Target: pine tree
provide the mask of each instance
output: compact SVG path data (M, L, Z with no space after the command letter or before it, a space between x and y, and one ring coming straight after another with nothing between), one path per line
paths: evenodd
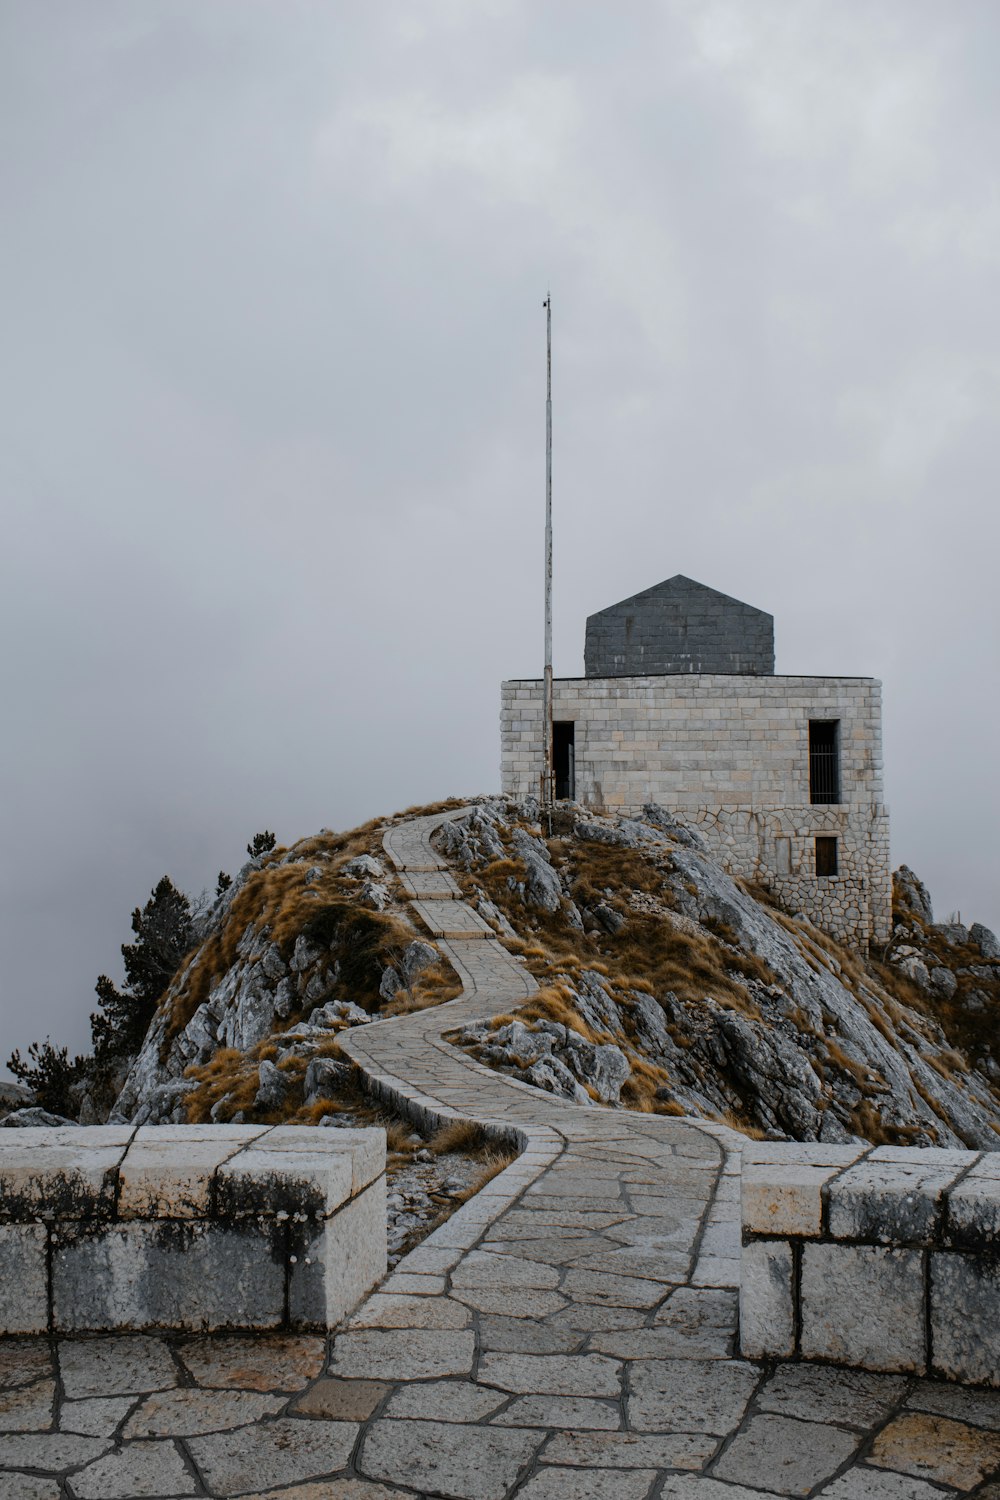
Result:
M101 1065L132 1055L139 1050L157 1005L193 939L190 900L164 875L153 891L145 906L134 910L130 924L137 941L122 946L126 980L125 989L120 992L108 975L99 976L96 987L100 1008L91 1017L91 1028L96 1062Z
M273 832L266 830L254 835L252 841L247 846L247 852L252 860L262 854L268 852L274 848L276 843L276 837Z
M22 1058L20 1051L16 1049L6 1063L9 1071L32 1091L39 1106L55 1114L74 1117L78 1106L73 1087L82 1078L88 1058L78 1056L70 1061L67 1047L55 1048L48 1037L44 1043L33 1043L29 1046L27 1058Z

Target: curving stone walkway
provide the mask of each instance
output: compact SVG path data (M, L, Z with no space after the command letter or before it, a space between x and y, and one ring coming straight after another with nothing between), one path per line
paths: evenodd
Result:
M344 1036L346 1048L386 1098L430 1123L472 1118L510 1134L524 1148L516 1162L412 1252L328 1344L309 1338L116 1339L0 1342L0 1500L117 1500L140 1496L284 1496L296 1500L388 1500L413 1495L471 1500L758 1500L762 1496L823 1496L825 1500L924 1500L958 1494L1000 1500L1000 1394L803 1364L774 1368L735 1356L740 1138L719 1126L565 1103L488 1070L441 1040L443 1030L517 1008L536 986L470 910L429 841L434 828L460 811L398 825L384 841L418 912L462 976L464 994L444 1007L366 1026Z

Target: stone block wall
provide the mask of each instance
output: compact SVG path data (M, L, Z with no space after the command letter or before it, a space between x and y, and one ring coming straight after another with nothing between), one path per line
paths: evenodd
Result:
M891 927L891 885L888 815L883 802L880 683L870 678L748 677L702 674L690 676L560 679L554 685L554 719L574 722L576 799L597 811L638 814L647 802L656 802L702 832L712 850L734 875L766 882L779 897L840 938L857 945L887 941ZM542 768L543 683L512 680L501 685L502 791L513 798L538 793ZM809 804L809 720L834 718L840 722L841 802L833 805ZM837 836L839 874L833 878L815 876L815 837Z
M745 1357L822 1360L874 1370L934 1375L959 1382L1000 1386L1000 1153L889 1147L748 1143L743 1152L740 1342Z
M0 1335L116 1330L324 1329L337 1325L386 1270L385 1135L383 1130L321 1130L299 1126L41 1127L0 1132Z

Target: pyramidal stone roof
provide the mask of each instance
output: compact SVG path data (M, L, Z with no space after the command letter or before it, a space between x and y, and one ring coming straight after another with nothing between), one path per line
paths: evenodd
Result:
M584 667L587 677L713 673L743 675L772 675L774 671L773 617L766 612L713 589L680 573L587 618Z

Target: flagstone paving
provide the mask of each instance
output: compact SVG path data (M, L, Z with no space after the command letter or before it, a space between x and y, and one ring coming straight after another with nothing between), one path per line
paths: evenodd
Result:
M345 1037L346 1047L379 1090L434 1123L456 1117L485 1121L517 1136L518 1160L411 1253L330 1341L305 1336L125 1337L0 1340L0 1500L130 1500L134 1497L248 1496L258 1500L395 1500L416 1496L471 1500L722 1500L821 1495L826 1500L929 1500L946 1494L1000 1500L1000 1394L803 1363L780 1366L742 1361L737 1352L739 1137L721 1127L563 1102L485 1069L441 1039L441 1032L524 1004L535 984L521 964L475 924L440 907L462 908L429 841L442 816L400 824L386 836L386 851L417 893L435 891L428 922L467 935L440 941L463 981L464 995L443 1007L367 1026Z

